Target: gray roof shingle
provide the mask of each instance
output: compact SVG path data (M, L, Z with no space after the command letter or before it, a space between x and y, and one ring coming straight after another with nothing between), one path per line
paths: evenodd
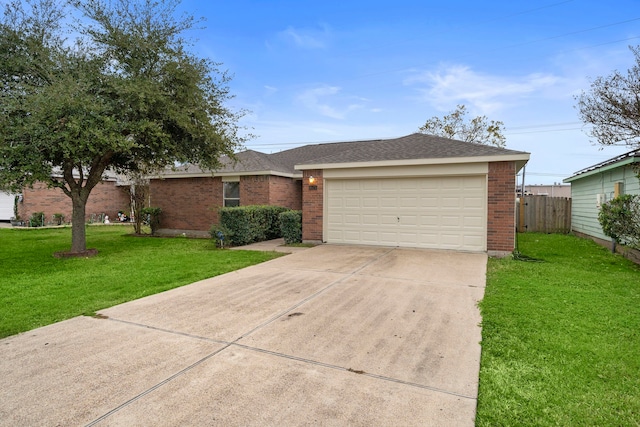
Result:
M314 144L307 145L271 154L266 154L252 150L248 150L238 153L236 162L226 157L221 159L222 166L214 172L221 173L244 173L270 171L288 174L301 174L295 169L296 165L330 164L422 159L499 156L528 153L486 145L455 140L419 133L414 133L400 138ZM166 176L179 173L205 173L201 169L192 165L174 172L167 172Z
M427 159L495 156L514 154L529 154L519 151L512 150L481 144L467 142L418 133L394 139L364 141L345 143L338 151L322 157L310 158L296 164L324 164L370 162L393 160Z

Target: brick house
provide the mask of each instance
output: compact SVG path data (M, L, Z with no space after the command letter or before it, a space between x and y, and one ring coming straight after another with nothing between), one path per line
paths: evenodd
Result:
M45 216L45 224L52 223L54 214L63 214L66 222L70 222L72 215L72 208L71 199L63 193L61 189L55 188L48 188L44 183L37 183L31 188L24 188L19 197L18 214L21 219L27 221L35 212L43 212ZM126 183L114 176L108 176L97 185L93 189L86 205L86 222L95 221L107 215L113 221L116 217L118 211L128 212L130 204ZM11 205L13 206L13 195L11 195Z
M489 252L497 255L509 253L514 249L515 221L516 174L529 159L529 153L447 139L418 133L395 139L313 144L271 154L266 154L250 150L239 153L235 162L223 158L223 166L212 173L193 166L165 172L150 181L151 205L163 208L161 227L182 230L207 230L217 221L218 207L258 204L273 204L303 210L303 240L333 243L415 247Z

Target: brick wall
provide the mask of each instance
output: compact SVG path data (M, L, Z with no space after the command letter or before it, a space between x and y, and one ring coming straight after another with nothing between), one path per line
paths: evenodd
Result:
M489 162L488 185L488 216L487 239L487 250L491 253L501 254L513 252L515 243L515 200L516 202L515 181L516 167L515 162Z
M302 210L302 181L284 177L276 176L270 176L269 185L269 204L272 205L283 206L291 209L298 210Z
M181 230L197 230L208 231L213 224L218 223L218 210L223 204L223 183L220 177L204 177L202 178L176 178L151 181L151 205L163 208L160 227ZM240 206L255 205L278 205L301 210L301 184L289 178L265 175L256 176L240 176Z
M53 214L60 213L65 216L65 222L71 222L72 208L71 198L64 194L62 190L57 188L49 188L44 184L38 183L31 189L26 187L23 191L23 202L19 203L19 215L24 220L28 220L34 212L45 212L45 223L51 222ZM86 221L90 219L92 214L96 215L107 214L112 220L117 217L117 213L120 209L128 213L130 203L126 188L117 186L115 182L103 181L95 186L91 192L86 207Z
M183 230L199 230L206 231L210 229L211 225L218 222L218 209L223 203L222 182L220 177L202 177L200 178L190 178L156 179L151 181L150 188L150 200L151 206L160 207L162 211L160 227L165 228Z
M260 175L256 176L240 176L240 206L255 205L269 205L269 182L270 176L266 175Z
M302 191L302 235L303 241L322 241L323 227L323 170L303 170ZM313 176L317 181L313 184L316 188L310 190L309 177Z

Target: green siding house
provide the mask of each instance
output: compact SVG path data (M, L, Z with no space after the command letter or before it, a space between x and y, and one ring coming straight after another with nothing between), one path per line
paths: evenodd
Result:
M640 194L640 182L637 168L640 163L640 150L635 150L579 171L563 181L571 184L572 210L571 224L573 232L608 241L611 239L603 234L598 219L599 206L620 194Z

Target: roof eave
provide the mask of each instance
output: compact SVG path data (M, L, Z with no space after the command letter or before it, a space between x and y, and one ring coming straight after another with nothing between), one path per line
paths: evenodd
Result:
M570 183L575 180L584 178L601 173L624 166L640 162L640 158L633 156L619 161L614 163L612 163L583 172L579 172L569 177L564 179L563 182Z
M150 179L163 179L186 178L218 177L235 176L247 176L270 175L286 177L295 179L296 178L301 178L302 174L300 173L292 173L270 170L261 170L259 171L236 171L214 172L187 172L155 175L150 177Z
M377 167L402 166L449 164L497 162L510 161L516 161L517 172L527 163L530 157L530 153L521 153L517 154L512 154L496 156L449 157L443 158L412 159L400 160L374 161L357 162L335 163L301 164L295 166L295 170L326 169L337 169L354 168Z

